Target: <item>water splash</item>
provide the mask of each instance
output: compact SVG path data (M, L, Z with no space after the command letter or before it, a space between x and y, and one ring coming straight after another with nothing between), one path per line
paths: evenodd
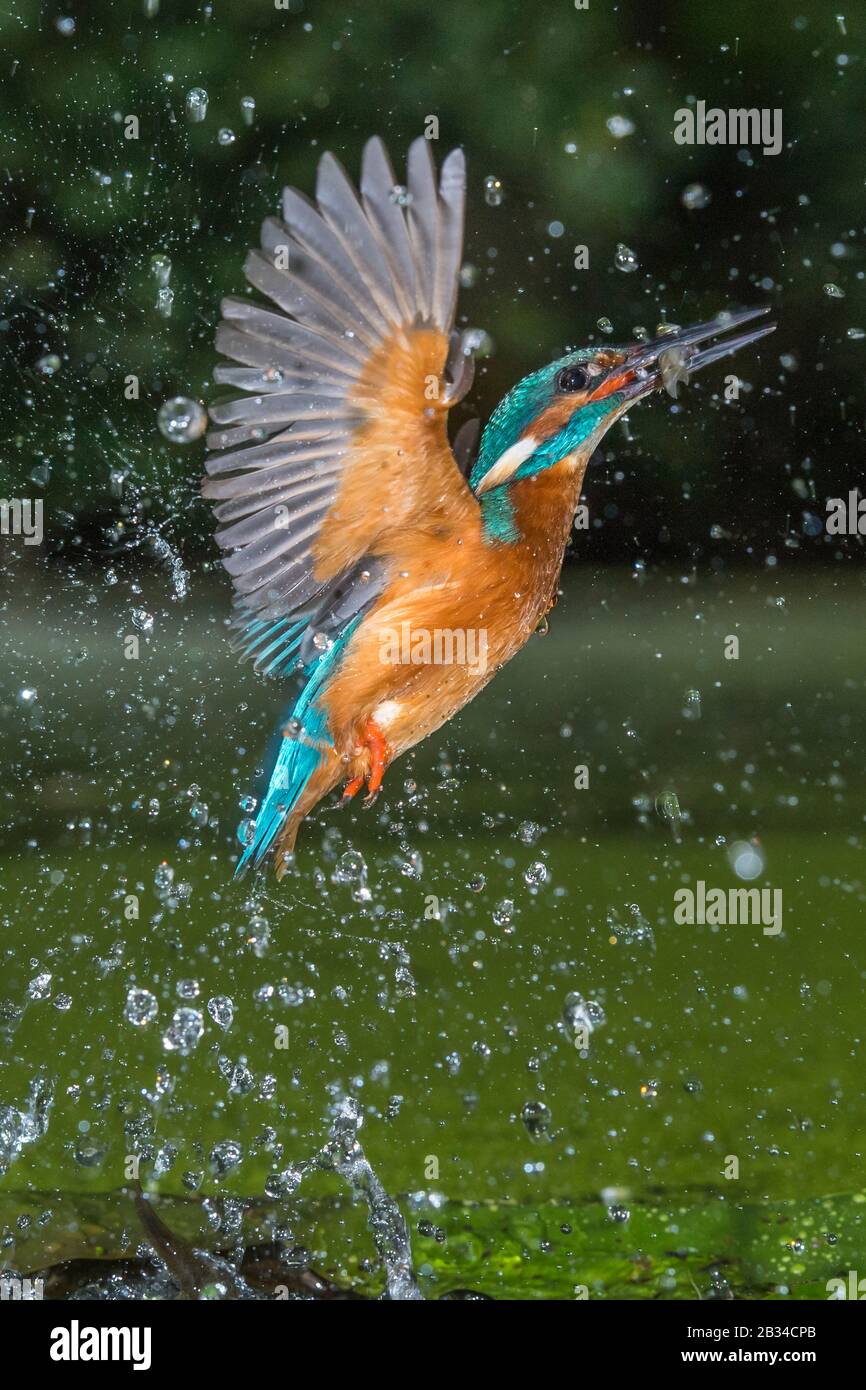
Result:
M347 1182L356 1198L365 1202L368 1208L368 1221L377 1252L386 1272L387 1298L396 1301L418 1301L423 1299L413 1274L410 1238L407 1223L395 1201L388 1194L368 1161L358 1138L358 1132L364 1122L360 1104L353 1098L343 1098L338 1104L329 1139L317 1159L318 1167L336 1172Z
M188 595L189 583L189 573L184 567L179 553L162 535L154 534L150 537L150 545L155 557L168 568L170 575L175 598L180 601L184 600Z
M0 1176L4 1173L18 1157L25 1146L43 1137L47 1130L49 1114L53 1099L53 1083L48 1078L44 1071L40 1070L31 1082L25 1104L20 1110L10 1105L0 1106Z

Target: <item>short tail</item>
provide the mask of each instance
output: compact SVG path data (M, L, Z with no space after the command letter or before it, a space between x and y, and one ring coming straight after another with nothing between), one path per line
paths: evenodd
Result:
M301 798L310 780L329 755L325 723L321 710L315 709L318 719L311 719L310 712L296 736L290 735L283 738L269 784L254 824L244 821L239 829L239 838L244 848L235 872L236 877L244 873L248 867L258 868L270 852L283 826ZM299 719L297 704L290 719Z
M235 871L235 877L242 875L249 867L258 868L274 847L282 829L296 810L312 780L334 757L334 747L326 711L318 700L354 627L354 622L340 635L338 640L307 667L307 680L289 716L287 735L283 737L269 783L254 823L243 821L237 834L244 849ZM339 778L325 777L320 796ZM293 833L284 845L288 851L293 847Z

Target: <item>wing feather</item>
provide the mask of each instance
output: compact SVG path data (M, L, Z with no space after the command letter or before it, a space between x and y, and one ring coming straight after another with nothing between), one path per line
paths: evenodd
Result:
M263 222L260 248L250 251L244 268L247 281L266 300L225 298L215 346L229 360L215 368L214 380L241 393L212 405L203 495L214 502L218 541L238 596L238 647L262 661L271 650L309 649L309 642L296 636L312 613L332 626L387 583L388 559L430 517L477 507L447 445L443 417L453 395L454 323L463 232L466 168L461 150L452 151L443 163L439 187L429 143L420 138L409 149L405 189L398 188L383 142L374 137L364 149L359 193L334 155L325 154L319 164L315 203L294 189L283 190L281 215ZM439 411L430 408L430 374L443 380ZM375 571L375 586L358 581Z

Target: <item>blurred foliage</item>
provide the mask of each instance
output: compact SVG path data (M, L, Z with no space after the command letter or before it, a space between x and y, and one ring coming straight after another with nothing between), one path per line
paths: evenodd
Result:
M205 554L212 523L196 492L204 446L169 446L154 427L159 403L176 393L210 399L214 330L221 294L241 292L243 256L286 181L312 192L316 160L329 147L356 173L364 140L379 131L397 160L431 113L440 119L439 152L464 144L471 174L466 258L479 272L460 300L464 321L489 330L496 348L479 375L471 403L484 417L513 381L571 344L602 339L596 320L607 317L620 341L661 320L688 322L733 304L767 302L779 313L779 333L736 363L746 386L738 403L718 399L725 367L715 367L677 404L659 398L610 435L587 483L594 528L582 541L583 553L604 558L677 556L722 566L732 557L841 557L834 538L809 537L828 497L853 487L852 459L862 456L864 340L848 335L864 323L862 229L863 15L841 19L817 0L781 0L768 11L748 0L725 4L591 1L585 11L564 0L488 0L483 4L342 0L92 0L55 4L16 0L3 12L2 175L7 254L0 283L2 495L47 495L46 524L54 548L102 553L135 544L148 516L185 545ZM781 108L786 142L781 153L674 144L674 111L696 98L710 105ZM173 314L160 317L150 262L155 253L172 258ZM194 86L209 92L208 116L198 125L185 118L185 94ZM635 249L640 270L626 276L613 267L618 241ZM706 209L687 211L682 189L698 181L711 193ZM492 172L504 182L502 206L486 206L483 179ZM590 247L590 270L573 269L577 244ZM140 400L124 399L124 378L140 377ZM616 115L635 125L618 139L607 124ZM240 102L254 97L255 120L245 123ZM138 118L139 139L124 138L130 114Z

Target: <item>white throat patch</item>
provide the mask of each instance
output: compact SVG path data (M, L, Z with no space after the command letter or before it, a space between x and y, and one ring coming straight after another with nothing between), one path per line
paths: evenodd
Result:
M533 436L526 436L505 450L483 477L476 488L476 494L481 494L508 481L515 473L522 463L534 453L540 442Z

